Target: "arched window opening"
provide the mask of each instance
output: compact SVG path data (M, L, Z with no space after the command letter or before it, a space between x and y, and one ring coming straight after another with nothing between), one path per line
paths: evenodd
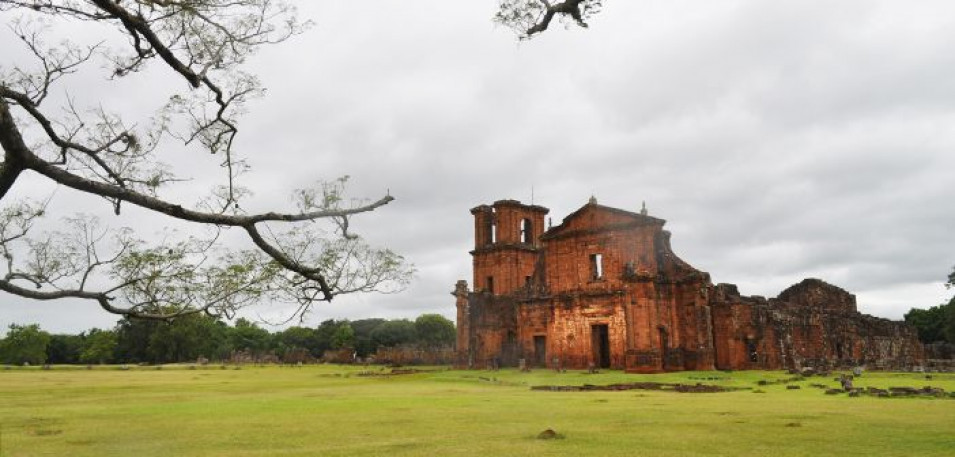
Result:
M533 242L532 238L533 234L532 225L532 221L526 218L522 220L521 227L520 237L521 243L528 243L528 244Z
M757 363L759 354L758 353L758 346L756 340L752 337L747 337L745 341L748 356L750 363Z

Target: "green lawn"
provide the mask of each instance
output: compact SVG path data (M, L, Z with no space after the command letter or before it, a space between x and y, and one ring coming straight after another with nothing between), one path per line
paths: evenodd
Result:
M483 455L664 456L702 455L817 456L950 456L955 455L955 398L934 399L828 396L810 383L838 386L832 377L815 377L794 383L803 388L789 391L784 384L757 385L757 381L789 378L783 372L690 372L655 375L556 373L540 370L531 373L441 370L410 375L371 377L358 376L361 367L309 366L297 367L230 368L134 367L124 372L115 367L0 370L0 456L176 456L181 455L248 456L282 455L323 456ZM705 383L750 389L720 393L680 393L663 391L531 392L529 385L603 384L638 381ZM869 372L855 382L857 386L934 386L955 392L955 374L920 375ZM551 427L565 438L539 441L535 435Z

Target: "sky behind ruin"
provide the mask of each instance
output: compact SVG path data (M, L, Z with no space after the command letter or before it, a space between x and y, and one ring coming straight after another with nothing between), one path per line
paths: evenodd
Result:
M554 226L594 195L601 204L637 211L645 200L650 215L667 220L675 252L692 266L710 273L714 282L738 283L741 293L771 297L806 277L820 278L856 294L861 312L898 320L908 308L936 306L953 295L941 285L955 263L955 52L955 3L948 1L767 1L609 0L588 29L557 27L525 43L490 20L497 3L492 1L301 1L300 15L317 23L311 30L283 44L262 50L249 64L270 92L249 105L238 142L253 168L242 180L257 193L245 208L289 208L287 194L318 179L351 175L351 195L375 199L389 191L397 201L353 222L356 231L405 255L419 269L413 284L401 294L349 296L316 306L304 324L313 326L328 318L413 317L428 311L454 317L453 284L471 276L469 249L474 245L470 208L505 198L549 207ZM35 303L3 295L0 324L37 322L52 332L111 326L116 319L87 302ZM151 96L142 87L162 87L172 76L153 70L117 90L101 83L101 73L80 74L70 89L119 110L134 110ZM104 212L103 219L116 227L146 216L131 209L118 221L101 200L72 198L59 189L60 207ZM247 314L275 319L289 310L263 304ZM203 183L206 158L185 158L199 185ZM18 184L21 194L51 192L39 182Z

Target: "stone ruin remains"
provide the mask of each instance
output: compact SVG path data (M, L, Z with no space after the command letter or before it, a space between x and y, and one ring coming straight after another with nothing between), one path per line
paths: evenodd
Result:
M872 369L910 370L924 365L925 357L915 329L907 324L858 313L854 295L818 279L806 279L770 299L742 296L733 284L712 284L708 273L697 270L673 254L664 220L649 216L645 208L637 213L600 205L594 199L565 218L561 224L545 230L544 219L549 209L508 199L473 208L475 239L473 258L473 291L463 279L455 287L457 314L456 366L474 368L526 365L559 369L611 368L643 373L686 370L842 368L862 365Z

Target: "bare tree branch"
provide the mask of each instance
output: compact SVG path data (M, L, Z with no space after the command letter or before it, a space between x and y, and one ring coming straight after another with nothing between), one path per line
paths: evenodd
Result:
M499 12L494 17L495 21L512 29L524 40L546 31L555 17L568 17L581 27L588 28L587 20L599 11L602 6L603 0L566 0L553 4L547 0L499 0Z
M238 309L264 299L296 302L296 315L303 316L315 301L328 301L338 294L401 289L414 269L391 251L373 249L349 229L351 217L378 209L394 200L390 194L369 202L345 204L342 195L345 179L297 192L298 211L247 214L239 209L239 199L248 193L235 181L247 166L236 150L237 117L246 101L262 92L257 79L240 71L242 63L261 45L284 41L308 26L295 21L295 9L283 0L60 0L0 0L0 11L19 11L24 19L15 21L10 29L35 59L35 69L16 63L12 72L0 75L0 145L3 149L0 177L0 243L5 272L0 272L0 290L35 300L79 299L96 301L107 312L135 317L168 318L199 312L230 316ZM70 219L70 233L30 233L34 221L43 217L43 211L30 211L9 200L10 191L24 171L32 171L63 187L109 200L117 216L123 203L215 232L207 238L164 239L148 244L133 237L128 229L111 230L86 217ZM84 64L96 61L113 66L109 79L131 77L151 62L158 62L190 86L184 93L174 93L149 122L139 125L100 106L81 108L68 96L61 119L43 107L53 89ZM210 199L200 200L198 208L160 196L159 187L181 181L157 160L153 152L173 139L219 156L225 183ZM128 41L124 51L106 47L100 42L85 47L64 43L50 47L43 42L43 25L29 20L37 14L114 25L117 33ZM220 232L233 227L247 234L252 250L228 250L217 242ZM334 230L326 232L297 228L295 224L326 220ZM260 230L269 223L287 226L279 238L265 239Z

